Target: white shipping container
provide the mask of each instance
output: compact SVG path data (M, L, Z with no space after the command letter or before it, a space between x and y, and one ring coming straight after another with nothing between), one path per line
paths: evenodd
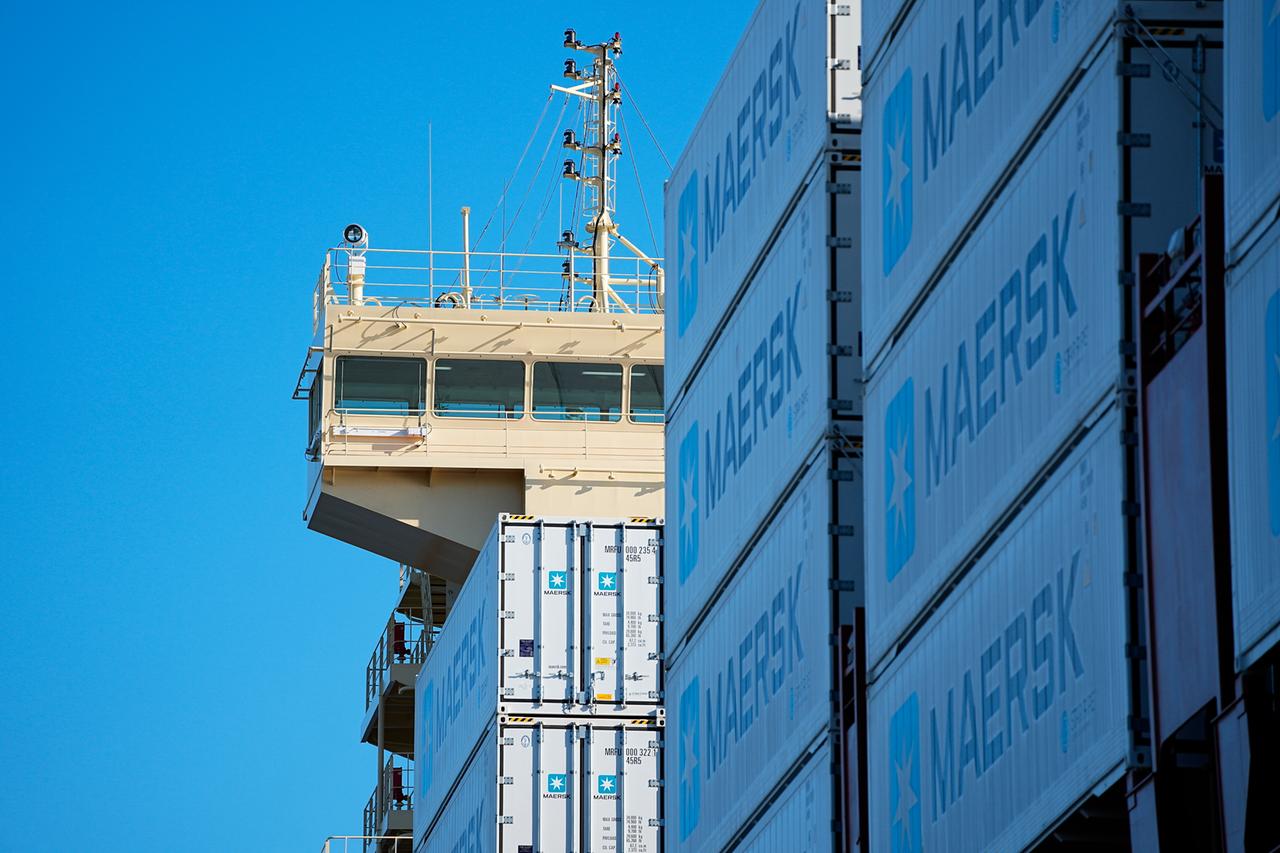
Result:
M831 717L833 598L830 582L832 556L827 524L830 517L830 488L825 457L814 463L702 623L670 664L668 682L679 727L677 758L670 764L666 788L670 851L719 850L733 838L745 818L780 784L815 739L825 732Z
M830 376L828 299L829 253L826 247L828 198L823 181L814 181L791 218L680 407L668 418L666 459L667 515L674 520L676 546L668 551L669 569L663 600L668 649L675 647L767 514L828 429Z
M916 5L866 89L865 134L872 155L864 157L864 355L869 366L876 360L939 264L1060 92L1067 87L1116 9L1115 0L1082 0L1070 4L1042 1L1008 3L947 0Z
M1273 219L1280 214L1276 207L1280 200L1280 8L1274 0L1232 0L1225 5L1227 79L1231 82L1225 92L1225 140L1226 156L1225 183L1228 249L1238 250L1242 241L1266 214Z
M797 777L793 779L741 842L731 849L743 853L777 853L782 850L791 853L830 853L833 849L832 808L839 780L832 775L830 744L824 740L821 747L808 761Z
M1236 667L1242 672L1280 641L1280 225L1275 225L1232 272L1226 300L1227 320L1230 480L1231 484L1232 565Z
M667 288L666 316L673 321L666 338L665 370L669 401L676 401L714 330L731 306L778 223L828 143L829 113L846 114L850 120L857 119L859 79L856 63L859 15L830 16L827 4L803 0L761 0L666 185L664 208L668 263L674 261L676 286ZM829 69L828 58L846 60L846 67Z
M658 712L662 699L661 581L663 572L660 523L650 520L576 519L503 515L474 565L433 648L429 652L417 682L415 720L418 790L414 822L429 821L440 807L485 727L495 714L646 714Z
M867 388L867 477L878 493L867 509L868 662L876 663L940 591L949 577L1118 381L1133 381L1122 373L1123 305L1131 296L1120 280L1138 251L1164 251L1170 232L1189 223L1198 214L1199 176L1195 158L1213 159L1189 106L1160 74L1134 78L1117 77L1123 54L1114 40L1104 46L951 263L921 309L875 369ZM1121 148L1121 130L1141 126L1151 147ZM1222 53L1215 49L1206 54L1209 84L1220 79ZM1189 63L1195 39L1183 39L1183 46L1166 48L1176 62Z
M918 317L869 383L866 471L874 496L867 504L868 663L877 663L1006 508L1115 384L1120 367L1117 343L1121 325L1120 253L1116 198L1119 171L1113 65L1102 61L1047 132L1040 147L1004 193Z
M869 819L873 851L1025 850L1085 795L1120 775L1127 759L1129 742L1124 571L1123 474L1118 418L1114 413L1101 423L986 553L888 672L871 686L868 697Z
M636 725L620 720L503 718L491 722L484 735L482 745L461 776L451 797L425 836L415 834L415 849L429 853L506 853L595 851L599 853L662 853L662 730L656 726Z

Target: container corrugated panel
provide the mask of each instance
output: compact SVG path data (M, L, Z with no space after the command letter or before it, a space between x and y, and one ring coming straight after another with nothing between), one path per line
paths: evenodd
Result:
M912 5L913 0L867 0L861 7L863 38L861 56L865 80L872 81L883 53L890 48L890 29L903 9Z
M1080 0L1076 3L946 1L917 4L867 87L864 132L872 155L864 157L864 359L871 368L923 288L1060 92L1070 87L1075 73L1116 9L1115 0Z
M665 367L669 401L677 399L714 330L729 308L778 223L827 144L829 108L852 110L857 104L857 15L841 17L835 40L826 4L800 0L762 0L668 181L664 205L668 259L674 259L676 286L667 288L666 314L673 323L666 336ZM837 55L850 63L847 70L828 71L829 45L834 41Z
M834 795L833 788L839 782L832 776L830 745L826 741L778 797L741 842L731 849L737 853L776 853L781 850L790 853L829 853L833 849L832 808Z
M867 508L868 661L882 658L993 524L1114 386L1119 372L1118 338L1121 322L1119 221L1116 214L1118 171L1116 90L1113 59L1098 62L958 258L907 333L869 382L866 472L870 497Z
M1232 534L1232 564L1236 667L1244 670L1280 641L1280 224L1273 227L1232 272L1227 292L1229 433Z
M1234 250L1267 212L1275 215L1274 207L1280 199L1280 13L1274 0L1231 0L1226 4L1227 77L1231 84L1225 88L1225 118L1227 234L1228 246Z
M829 588L831 550L828 529L830 490L825 464L815 463L686 645L669 666L668 681L679 745L667 777L668 851L719 850L734 837L742 823L780 783L830 721L832 594Z
M674 648L765 517L827 429L830 362L826 346L830 336L828 303L827 196L823 182L817 180L808 190L679 409L670 418L667 431L667 513L677 533L668 554L668 574L663 601L668 649Z
M1083 797L1124 770L1128 752L1125 587L1122 461L1118 417L1113 413L1091 434L1006 530L891 669L870 688L868 700L869 804L873 851L1025 850Z
M661 525L655 521L628 521L503 515L472 570L439 637L429 653L418 680L415 736L426 739L418 747L418 796L414 819L429 820L440 806L489 719L499 713L609 715L660 713L663 679L661 605L662 564Z
M483 745L459 779L458 786L426 836L424 850L434 853L514 853L587 850L603 853L662 853L662 794L663 730L658 726L634 725L624 721L520 718L508 717L495 721L485 732Z

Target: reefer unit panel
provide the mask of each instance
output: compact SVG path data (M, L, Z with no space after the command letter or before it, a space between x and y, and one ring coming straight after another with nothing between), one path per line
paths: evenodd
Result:
M1236 665L1241 672L1280 641L1280 225L1274 225L1231 274L1227 295L1228 397L1232 535L1232 569Z
M414 819L429 820L439 808L489 719L499 713L591 715L660 713L663 677L660 608L662 573L661 524L653 520L576 519L502 515L473 568L436 643L429 652L417 682L415 730L419 793Z
M881 659L969 553L1117 381L1120 368L1121 299L1117 272L1122 268L1117 203L1119 171L1115 60L1099 61L1046 132L1043 141L990 211L912 325L868 383L867 429L868 663Z
M425 850L431 853L505 853L598 851L602 853L662 853L662 728L600 719L589 722L567 719L501 718L487 727L481 747L462 775L455 790L434 824L425 831Z
M1225 88L1225 137L1226 159L1225 178L1228 248L1234 251L1265 214L1276 215L1275 205L1280 201L1280 15L1274 0L1231 0L1225 4L1227 84Z
M832 853L834 840L832 807L838 780L833 776L829 743L824 741L821 747L758 820L743 840L731 849L737 853Z
M734 837L741 824L782 781L816 737L824 734L831 720L833 593L830 588L831 550L828 529L830 489L824 457L814 464L695 632L670 664L668 677L679 746L666 783L669 851L719 850Z
M668 517L674 520L676 546L669 553L671 571L663 590L668 649L675 646L782 493L825 432L830 421L828 398L830 377L828 288L830 259L826 247L828 198L823 181L814 181L793 214L685 398L668 422L666 468Z
M816 168L820 153L828 143L828 112L854 112L857 105L857 16L829 17L827 4L800 0L762 0L667 183L664 203L668 264L674 261L675 286L666 288L666 312L672 323L667 335L665 366L669 401L677 400L718 323L725 316L807 176ZM828 70L828 57L848 60L845 69Z
M1043 2L975 3L965 0L919 3L876 71L876 77L866 92L865 134L874 156L864 157L864 354L869 367L878 360L906 313L1057 96L1073 82L1073 75L1115 9L1115 0L1084 0L1071 4Z
M873 851L1025 850L1083 797L1122 771L1128 754L1124 524L1123 468L1118 418L1112 413L1091 434L972 569L955 592L881 679L871 686L868 699L869 805Z

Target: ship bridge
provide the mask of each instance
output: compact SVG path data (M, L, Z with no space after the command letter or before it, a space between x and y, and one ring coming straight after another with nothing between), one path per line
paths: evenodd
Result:
M310 404L305 455L309 463L304 519L309 528L457 583L463 580L498 514L661 515L663 503L663 285L660 261L640 253L608 259L608 276L601 276L600 239L584 251L571 242L554 255L471 252L468 248L465 207L462 252L369 248L364 230L350 225L343 244L326 252L313 296L312 339L293 396Z

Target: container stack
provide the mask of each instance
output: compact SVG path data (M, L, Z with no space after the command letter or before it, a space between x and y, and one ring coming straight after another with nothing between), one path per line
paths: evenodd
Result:
M426 659L416 687L415 753L418 777L414 819L414 851L592 850L607 853L659 853L663 848L663 690L661 596L663 573L662 525L656 519L573 519L502 515L458 595L453 611Z
M858 8L795 0L762 0L668 182L665 203L667 255L675 260L676 286L667 291L667 511L675 526L664 597L666 674L677 746L666 765L667 847L672 851L763 850L828 850L859 830L858 785L844 785L842 759L863 736L855 710L843 709L836 681L845 657L842 628L856 624L862 601L861 455L862 379L858 342L861 121L858 93Z
M1143 646L1142 547L1134 344L1134 261L1139 252L1164 252L1171 233L1196 218L1203 168L1221 164L1222 138L1202 118L1192 90L1222 87L1221 3L1010 2L897 0L867 10L864 51L864 128L876 155L865 160L862 340L867 376L867 623L870 846L874 850L1028 849L1068 820L1115 805L1119 826L1128 826L1115 784L1127 770L1151 763L1149 708ZM1166 61L1188 77L1161 73Z
M1236 670L1244 673L1280 643L1280 343L1280 12L1275 3L1228 3L1226 26L1229 86L1226 103L1226 227L1229 256L1227 301L1231 498Z

